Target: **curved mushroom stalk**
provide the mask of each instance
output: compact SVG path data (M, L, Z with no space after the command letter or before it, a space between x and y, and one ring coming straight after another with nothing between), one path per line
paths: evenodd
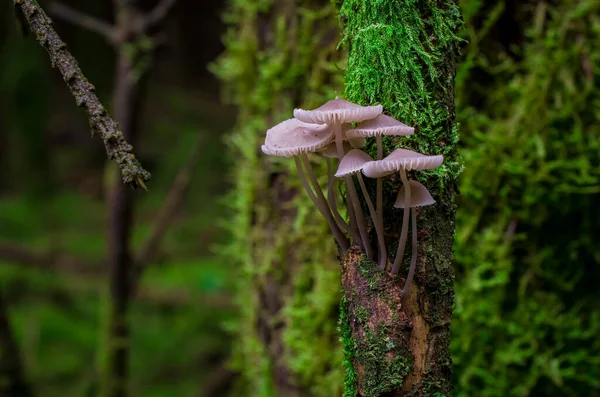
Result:
M405 169L401 166L399 172L403 184L403 188L405 188L405 194L406 206L404 209L402 224L401 235L399 241L398 250L392 267L391 274L398 274L400 269L401 264L403 259L405 250L407 237L408 233L408 224L410 212L410 184L407 178Z
M408 188L402 187L399 192L397 200L394 206L396 208L411 209L412 244L411 259L409 271L403 288L400 294L401 297L405 296L412 282L416 268L417 256L418 249L416 215L416 207L428 206L435 204L435 201L425 186L415 180L411 180L406 186ZM411 193L407 194L408 190ZM409 196L407 201L407 195Z
M330 144L327 148L320 153L327 158L328 184L327 195L327 199L330 205L331 210L338 226L350 236L356 244L358 244L363 251L365 249L358 231L358 227L355 222L350 224L343 219L337 207L337 201L334 192L337 180L334 176L334 172L332 164L332 158L337 158L337 150L335 142ZM352 148L349 142L345 141L344 144L344 149L345 153L349 152Z
M301 182L310 198L327 222L342 251L346 251L349 247L349 242L335 220L312 169L307 153L322 150L327 147L333 138L331 128L326 125L318 125L306 123L296 119L290 119L282 122L267 131L267 135L262 150L267 155L286 157L294 157ZM301 162L306 170L306 174L304 173Z
M294 109L294 116L303 122L330 125L333 130L333 138L335 141L338 158L344 158L344 138L343 127L344 123L360 122L366 120L373 119L382 112L382 106L362 106L337 98L332 100L313 110ZM349 204L348 212L351 218L351 223L356 222L360 233L363 245L368 256L372 257L368 235L364 235L365 223L364 216L360 207L357 193L351 178L347 176L344 179L348 194L347 201Z
M380 178L391 174L397 171L400 173L405 189L406 202L410 203L410 186L406 175L406 171L432 169L441 165L443 161L443 156L428 156L412 151L404 149L396 149L386 158L368 163L363 168L363 173L367 176L373 178ZM398 250L392 269L392 274L398 274L402 261L405 248L408 229L408 217L411 213L405 208Z
M414 128L410 127L399 121L387 115L381 114L370 120L365 121L361 123L355 128L345 131L345 137L350 140L371 137L376 137L377 156L377 160L383 160L383 153L382 136L406 136L414 133ZM383 230L383 182L382 178L376 178L376 207L377 215L374 221L378 224L380 229Z
M370 212L376 232L379 248L379 258L380 266L385 267L387 260L387 254L384 239L383 230L376 221L376 212L367 190L366 186L362 177L361 171L364 165L372 161L372 158L366 153L358 149L353 149L347 153L341 161L337 173L334 175L339 178L351 178L352 175L356 175L364 197ZM359 229L364 242L365 236L368 240L368 232L365 225L359 225ZM367 254L372 260L372 255ZM359 209L362 214L362 210L359 205ZM358 196L355 201L358 203Z

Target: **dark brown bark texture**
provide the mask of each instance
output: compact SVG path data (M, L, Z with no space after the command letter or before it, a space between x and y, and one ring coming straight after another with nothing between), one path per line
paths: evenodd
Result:
M133 191L122 184L115 184L109 196L108 257L110 269L109 281L110 285L110 305L107 358L107 364L104 382L104 394L108 397L124 397L128 395L129 361L129 334L128 313L134 287L133 268L133 259L130 242L133 219ZM151 63L147 65L140 64L140 57L152 57L152 50L141 49L139 43L146 31L130 30L136 20L140 20L144 15L128 1L117 1L116 6L117 31L126 32L123 36L124 41L119 44L115 75L115 82L113 104L116 117L122 129L125 139L134 144L138 142L141 104L147 84L147 77Z

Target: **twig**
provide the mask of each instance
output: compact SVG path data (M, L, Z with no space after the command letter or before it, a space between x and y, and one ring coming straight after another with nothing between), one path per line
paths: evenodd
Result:
M60 2L54 2L49 5L49 12L57 17L82 28L97 33L106 38L109 42L114 43L116 39L116 29L110 24L99 19L78 11Z
M180 207L190 184L193 172L197 165L201 155L204 142L203 137L200 136L186 163L177 175L163 205L160 209L154 221L150 237L142 247L139 252L135 261L135 267L132 276L132 290L134 290L144 269L153 259L160 248L161 241L166 233L171 222L176 212Z
M67 51L65 44L53 28L51 20L35 0L14 0L15 6L20 8L37 40L48 52L52 65L58 69L74 97L78 106L83 107L88 116L93 137L97 133L103 141L109 158L116 161L121 171L122 181L134 187L140 187L145 189L145 181L149 180L151 176L149 172L144 169L133 153L133 148L126 140L115 121L110 117L94 92L94 87L83 74L77 63L76 59Z
M4 241L0 241L0 260L14 262L26 266L39 269L51 269L73 273L95 276L101 274L102 267L102 263L91 263L64 253L52 252L37 252L16 244Z
M174 6L177 0L160 0L158 3L150 12L144 19L144 28L151 28L163 22L166 17L171 10Z

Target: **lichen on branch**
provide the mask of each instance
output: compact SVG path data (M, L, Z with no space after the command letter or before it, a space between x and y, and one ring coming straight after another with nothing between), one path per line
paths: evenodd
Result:
M148 181L151 177L150 173L144 169L139 161L133 153L133 148L126 140L123 134L119 129L117 122L112 119L96 95L94 86L89 82L80 69L76 60L66 48L65 44L54 29L52 21L35 0L13 0L18 12L22 13L41 46L47 50L53 67L58 69L75 99L78 106L84 109L87 114L93 136L97 135L103 140L108 157L112 160L116 161L121 171L123 183L136 187L146 188L144 182Z

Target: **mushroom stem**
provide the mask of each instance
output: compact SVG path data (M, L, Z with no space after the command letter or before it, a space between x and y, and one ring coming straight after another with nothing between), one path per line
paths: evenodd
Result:
M341 123L336 122L332 125L333 127L338 158L341 161L344 156L343 139L342 127ZM354 206L352 202L352 199L349 194L349 190L348 188L346 199L347 212L348 212L350 219L350 225L356 222L355 214L353 210ZM346 178L344 182L347 182Z
M385 269L387 262L387 254L384 239L383 231L381 225L376 221L377 214L374 207L369 195L362 176L360 172L356 174L364 197L370 212L371 217L373 221L377 236L379 247L379 263L381 269Z
M370 244L366 223L355 186L351 176L345 176L344 179L351 199L351 203L354 209L358 226L359 233L360 233L364 248L365 253L369 259L373 259L373 255L372 250Z
M404 167L401 167L399 171L404 186L405 192L405 199L401 235L399 241L398 251L392 268L392 274L398 274L402 263L405 249L407 236L408 232L408 223L410 212L411 203L410 196L411 192L410 185L408 181Z
M376 178L376 218L374 218L374 222L376 226L378 226L383 236L383 178ZM383 156L382 136L378 134L376 136L377 156L377 160L382 160ZM380 256L385 257L385 263L381 270L385 269L385 265L387 264L387 252L385 252L385 244L383 244L384 251L380 252Z
M337 180L334 176L334 170L332 164L332 159L327 159L328 182L327 197L330 207L332 213L337 223L338 227L350 235L355 243L362 246L362 242L360 237L358 233L342 218L337 207L337 201L334 192L335 183Z
M400 298L401 297L405 296L412 282L416 268L417 254L418 247L417 240L416 214L416 209L414 206L411 210L412 238L412 244L411 261L408 275L403 288L400 294Z
M367 231L366 224L362 210L352 178L347 175L344 179L347 191L348 212L349 212L352 225L352 217L354 216L356 221L366 255L370 258L373 258ZM344 157L342 127L341 123L337 122L333 124L335 136L337 152L340 160Z
M317 194L316 196L312 190L307 180L298 156L294 156L295 163L302 183L309 196L319 211L327 222L329 227L343 252L347 251L349 247L349 243L347 239L335 222L327 204L324 200L324 197L317 183L314 187ZM309 174L312 169L306 157L305 165ZM303 161L306 154L302 154Z

